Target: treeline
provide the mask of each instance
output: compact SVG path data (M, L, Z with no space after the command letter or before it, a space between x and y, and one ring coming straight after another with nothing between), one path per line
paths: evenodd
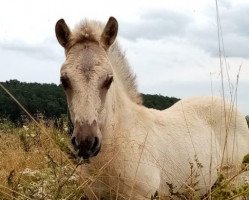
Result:
M2 85L9 90L20 103L29 111L32 116L41 115L48 119L55 119L67 114L67 104L64 92L61 86L54 84L49 84L31 83L21 82L17 80L9 80L11 81L2 82ZM6 92L0 87L0 118L6 118L10 120L15 123L22 123L23 120L27 118L25 113L22 110ZM172 97L167 97L160 95L154 95L142 94L144 100L144 104L146 107L153 108L161 110L169 107L179 100L179 99Z
M62 116L60 115L66 113L66 102L65 97L63 91L61 87L54 84L50 84L30 83L20 82L16 80L11 80L1 84L5 87L11 92L14 96L32 115L36 115L38 113L42 115L47 118L54 118ZM5 91L1 89L0 92L0 117L9 119L13 122L20 122L25 115L25 114L22 110L14 101Z
M142 94L143 100L144 107L145 106L149 108L153 108L155 109L162 110L168 108L181 99L179 99L174 97L170 97L154 94L155 95L147 94Z

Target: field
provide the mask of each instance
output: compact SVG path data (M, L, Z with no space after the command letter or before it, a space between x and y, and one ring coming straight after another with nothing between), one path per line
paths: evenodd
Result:
M46 122L40 119L38 123L32 122L27 122L24 126L18 127L6 120L1 120L0 127L0 199L77 199L87 199L83 190L89 186L89 182L84 182L79 172L78 168L83 162L75 157L73 149L70 144L69 136L66 131L60 130L53 127L52 122ZM207 195L204 199L234 199L242 196L245 200L247 195L249 196L249 178L247 178L246 165L244 165L244 168L231 175L225 170L221 173L217 182L211 193ZM198 188L195 188L195 180L184 192L180 193L174 191L174 186L168 186L172 187L171 196L169 199L200 199L194 195ZM199 175L194 170L195 163L191 166L193 179ZM152 194L151 199L158 199L158 193ZM247 161L245 156L245 163ZM111 199L109 197L104 199Z
M16 127L11 123L3 119L0 125L0 154L1 158L0 163L0 199L79 199L85 196L80 184L80 176L76 173L77 167L77 162L81 162L73 158L74 156L69 143L69 139L67 133L58 130L43 122L39 121L39 127L34 123L29 123L21 127Z

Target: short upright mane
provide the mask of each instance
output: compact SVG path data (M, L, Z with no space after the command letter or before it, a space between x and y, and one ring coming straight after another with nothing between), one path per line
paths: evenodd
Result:
M117 42L115 42L107 51L108 57L113 67L115 74L121 82L128 96L134 102L138 104L142 104L142 98L139 92L138 91L136 83L136 77L134 73L132 72L129 64L126 58L124 53L121 50ZM77 25L72 32L70 37L69 46L72 46L77 43L81 43L87 41L97 42L100 43L101 34L102 34L104 28L104 24L100 22L91 20L84 20Z

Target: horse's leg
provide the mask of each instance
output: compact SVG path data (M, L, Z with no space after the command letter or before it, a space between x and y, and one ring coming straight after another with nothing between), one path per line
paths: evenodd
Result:
M157 168L147 165L141 165L139 168L136 178L136 180L132 185L132 192L131 190L129 196L133 198L130 199L137 199L139 200L149 199L153 196L159 191L160 187L161 178L160 175L160 170Z

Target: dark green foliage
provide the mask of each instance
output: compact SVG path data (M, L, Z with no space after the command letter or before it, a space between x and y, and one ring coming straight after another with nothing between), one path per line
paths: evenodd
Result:
M34 117L37 113L42 114L46 118L55 118L59 117L63 114L67 114L67 106L65 96L63 89L55 84L50 84L30 83L20 82L16 80L10 80L2 83L15 97ZM0 88L0 118L7 118L16 123L22 121L22 117L26 115L21 109L14 101L5 91Z
M242 163L245 164L249 164L249 154L246 154L243 159Z
M20 82L17 80L10 80L2 83L29 112L32 116L36 116L38 114L42 114L43 117L47 119L57 119L68 114L67 109L67 104L64 92L61 86L54 84L48 84L32 83ZM25 114L22 110L6 92L0 88L0 118L6 118L10 120L16 124L21 123L25 120ZM172 97L165 97L161 95L149 95L141 94L144 100L144 104L146 107L153 108L161 110L169 107L179 100L179 99ZM58 123L59 126L59 120Z
M143 99L143 103L146 107L161 110L168 108L174 104L178 101L181 99L179 99L174 97L170 97L159 95L142 94Z
M249 114L248 116L247 114L246 119L248 126L249 128Z

